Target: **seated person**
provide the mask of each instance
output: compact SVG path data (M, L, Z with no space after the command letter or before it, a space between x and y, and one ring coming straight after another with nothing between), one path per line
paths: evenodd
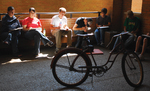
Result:
M87 34L88 27L91 25L93 20L92 19L92 18L81 17L77 19L73 27L74 33L77 34ZM77 44L76 43L75 48L81 48L82 39L84 39L82 37L78 37Z
M136 54L138 50L143 39L143 44L141 53L139 54L139 58L142 59L144 59L143 55L148 44L149 46L150 44L150 38L146 38L145 36L145 38L141 36L139 36L136 42L136 46L135 51ZM147 36L150 36L150 31L148 34L147 32Z
M105 9L104 7L101 11L101 16L99 16L96 20L96 25L97 27L110 26L111 22L111 21L110 17L106 15L107 11L106 7ZM109 28L105 29L101 28L97 28L94 33L97 43L97 45L102 45L105 43L103 42L104 40L103 37L104 39L104 34L105 30L109 30Z
M25 38L29 39L30 40L34 40L35 45L34 56L37 57L40 52L40 40L42 40L43 44L46 45L50 46L51 48L53 46L53 42L48 39L41 31L42 31L42 27L41 29L42 26L40 20L36 18L36 13L34 8L33 7L29 9L29 17L25 18L22 23L24 32L26 32L24 34Z
M7 13L2 19L2 26L1 33L1 37L4 43L9 45L10 44L11 44L12 50L13 55L18 57L23 56L19 53L18 46L18 38L21 34L21 31L17 30L18 31L12 31L15 29L19 27L21 27L21 26L18 20L16 19L19 19L14 16L15 11L14 7L10 6L9 8L8 6Z
M60 8L59 9L59 14L52 17L52 21L50 25L50 28L52 32L52 35L54 35L56 39L56 48L55 53L59 53L58 52L60 49L62 44L61 43L61 37L67 35L67 47L73 46L72 45L72 40L71 33L72 35L72 30L68 28L70 27L67 26L67 18L68 17L64 16L66 12L66 9L62 7Z
M128 32L132 34L130 35L126 34L122 36L123 42L124 40L125 48L129 48L130 44L132 44L136 38L137 34L139 30L140 25L140 21L139 18L134 16L133 12L129 10L128 12L127 10L127 17L124 23L124 32ZM115 48L115 46L119 43L120 39L120 37L117 37L116 41L113 48Z

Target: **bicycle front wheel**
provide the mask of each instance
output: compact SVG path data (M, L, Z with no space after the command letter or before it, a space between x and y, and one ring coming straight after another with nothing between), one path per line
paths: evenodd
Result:
M65 86L76 86L82 84L87 78L89 73L89 69L86 67L88 66L92 65L91 64L89 59L85 53L82 53L82 51L76 48L69 48L65 49L61 51L54 57L52 66L52 70L54 78L58 81L57 82Z
M122 59L122 71L125 78L128 84L133 87L138 87L142 84L143 78L143 67L141 62L139 58L136 53L132 52L128 52L126 53L125 53Z

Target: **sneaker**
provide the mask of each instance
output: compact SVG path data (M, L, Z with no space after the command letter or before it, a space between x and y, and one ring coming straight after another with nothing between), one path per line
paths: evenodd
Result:
M144 56L140 54L138 55L141 60L144 59Z
M10 45L10 42L8 41L3 41L3 43L6 43L4 44Z
M98 47L100 44L101 43L97 43Z
M51 48L54 44L54 43L50 41L50 43L49 41L46 45L50 46Z
M139 53L135 51L134 51L137 55Z
M104 45L104 43L102 41L100 45Z
M135 56L133 54L129 54L130 57L134 58Z
M53 53L57 54L60 50L59 48L56 48L55 52Z
M65 47L67 48L72 47L68 45L68 46Z

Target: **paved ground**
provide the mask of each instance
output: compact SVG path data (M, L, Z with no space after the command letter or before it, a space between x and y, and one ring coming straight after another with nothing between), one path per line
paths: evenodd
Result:
M91 83L92 78L90 76L85 82L79 86L75 88L67 88L59 84L54 78L51 71L50 66L52 59L54 55L54 49L56 48L50 48L46 47L41 49L41 53L42 52L44 57L36 59L35 60L32 56L32 50L30 51L26 51L23 53L23 57L19 58L13 58L10 53L6 52L2 55L2 51L0 57L0 91L150 91L150 61L147 57L145 61L142 61L144 69L144 78L142 86L138 88L134 88L128 85L123 76L121 69L121 59L122 55L119 56L113 66L104 76L99 78L94 76L93 83ZM99 64L101 64L105 63L109 53L109 50L106 49L101 47L95 46L97 48L101 49L104 53L104 55L96 55L94 56ZM146 58L149 54L145 54L147 55ZM48 55L48 57L45 56Z

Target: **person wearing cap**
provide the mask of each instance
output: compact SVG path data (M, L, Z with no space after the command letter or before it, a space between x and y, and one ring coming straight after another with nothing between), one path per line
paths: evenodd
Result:
M35 8L31 7L29 10L29 17L25 18L22 23L23 28L24 32L25 39L26 38L30 40L34 40L34 48L35 46L34 52L34 56L37 57L39 55L40 51L40 41L41 39L45 47L47 45L51 47L53 46L53 42L48 39L41 31L42 31L42 26L40 20L36 18L36 15Z
M140 26L140 22L139 18L134 16L133 12L130 10L128 10L127 13L127 18L125 20L124 25L124 29L123 33L126 32L128 32L132 34L130 35L126 34L122 36L122 40L123 38L125 48L130 48L130 46L133 42L134 43L135 40L138 35ZM117 37L113 48L115 48L115 47L120 41L120 37Z
M97 41L97 45L103 45L104 44L103 40L104 42L104 34L105 30L109 30L109 28L104 28L106 29L102 28L100 28L98 27L110 26L111 22L111 18L105 14L107 14L107 9L105 8L104 7L101 11L101 16L99 16L96 20L96 24L97 28L94 33L96 41Z
M18 31L12 31L15 29L21 27L21 26L18 19L19 17L16 18L14 15L15 11L14 7L10 6L9 8L8 6L7 13L2 19L2 26L1 33L1 37L3 41L3 43L8 44L6 45L10 45L11 43L12 52L14 56L18 57L23 56L19 53L18 46L18 38L21 34L21 31L17 30Z
M51 28L52 35L54 35L56 40L56 48L55 53L57 53L60 49L62 44L61 43L61 37L67 35L67 47L73 46L72 45L72 40L71 33L72 35L72 30L68 28L70 27L67 26L67 17L65 16L66 10L66 9L62 7L60 8L59 9L59 14L52 17L52 20L50 26L50 30Z
M73 27L74 33L75 34L77 35L78 34L87 34L88 28L89 27L91 26L93 20L92 19L92 18L83 17L79 17L76 21ZM75 48L81 48L81 44L82 44L83 37L79 36L78 36L77 43L75 46Z

